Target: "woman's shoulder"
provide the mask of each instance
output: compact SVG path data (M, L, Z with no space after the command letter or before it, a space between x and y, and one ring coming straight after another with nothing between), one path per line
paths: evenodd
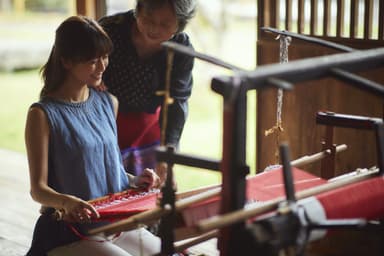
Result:
M192 45L192 44L189 37L187 33L183 32L179 32L181 33L178 33L170 40L180 44L191 47Z
M133 10L130 10L126 12L122 12L111 15L105 16L103 17L98 21L101 26L105 29L107 29L115 27L123 26L127 24L131 23L132 18L134 17L133 12Z
M32 104L31 105L28 110L28 116L33 116L35 118L45 118L45 105L41 102L36 102Z
M90 87L91 92L92 90L92 96L93 94L96 99L96 101L100 101L105 102L103 103L113 106L111 107L115 107L115 99L116 97L111 94L111 93L106 90L98 90L94 88ZM117 102L117 99L116 100Z
M117 97L116 97L112 94L106 90L101 91L93 88L91 88L89 89L93 92L92 93L96 99L94 104L99 107L110 109L113 113L114 118L115 117L117 116L118 102Z
M89 88L92 98L96 98L96 100L104 99L108 97L109 94L107 90L103 90L97 89L93 87L89 87Z

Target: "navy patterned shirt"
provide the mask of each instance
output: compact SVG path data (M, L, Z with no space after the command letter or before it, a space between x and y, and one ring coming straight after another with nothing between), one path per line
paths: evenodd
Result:
M103 78L108 90L118 98L119 102L119 111L123 113L132 112L141 112L154 113L158 107L163 103L163 96L156 96L156 91L164 90L165 86L166 62L166 50L164 49L145 60L139 58L131 37L131 30L132 26L135 21L133 10L109 16L103 17L99 22L111 38L114 45L113 51L110 56L110 61ZM192 57L177 53L175 53L173 61L170 93L175 102L168 107L168 120L166 134L166 144L178 145L188 112L188 103L187 101L191 94L193 80L192 77L192 71L194 60ZM192 48L189 38L185 33L182 32L177 34L170 40Z

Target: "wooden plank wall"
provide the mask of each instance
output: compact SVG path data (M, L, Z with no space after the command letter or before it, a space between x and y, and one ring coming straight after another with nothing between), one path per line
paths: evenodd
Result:
M315 153L321 150L321 145L325 132L325 127L315 124L315 116L317 111L324 110L340 113L378 117L383 117L383 100L374 95L357 89L331 78L326 78L315 81L310 81L296 85L293 91L284 92L282 118L283 133L265 136L264 132L276 124L276 113L277 89L268 89L257 93L257 170L262 170L269 165L278 163L278 144L285 140L289 143L292 159L305 155ZM257 53L257 66L279 62L279 41L275 39L276 35L270 34L262 31L260 27L269 27L312 36L335 42L358 49L366 49L384 46L384 1L366 0L265 0L258 0L258 30ZM337 155L336 175L364 167L370 167L376 164L376 154L375 141L373 132L340 128L335 130L335 143L340 144L344 143L348 145L348 150ZM337 53L338 51L298 40L294 38L289 47L289 61ZM377 82L384 83L383 69L370 71L360 75ZM320 175L320 162L306 167L309 172Z

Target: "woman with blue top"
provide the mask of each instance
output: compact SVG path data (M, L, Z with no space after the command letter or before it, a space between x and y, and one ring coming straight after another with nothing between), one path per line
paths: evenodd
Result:
M97 210L86 201L125 190L132 186L146 186L150 188L158 184L159 178L151 169L144 170L140 176L127 175L124 169L118 144L115 118L119 102L111 94L91 88L101 84L103 74L108 64L108 58L112 48L111 40L101 27L94 21L85 17L74 16L67 19L58 27L53 47L47 62L41 71L44 84L39 100L30 107L27 117L25 133L26 146L29 165L31 192L31 197L42 205L42 213L35 226L32 245L27 255L115 255L152 255L160 251L160 239L144 229L125 232L112 237L96 236L86 236L88 230L97 226L89 220L99 216ZM59 209L63 214L62 220L52 219L52 213ZM97 225L105 224L98 221Z
M114 49L110 56L110 63L103 76L104 83L109 92L116 96L120 102L118 111L117 122L118 139L127 171L137 174L143 167L154 168L164 182L166 166L164 163L156 163L154 149L159 145L163 97L156 93L165 89L165 77L167 65L166 50L161 46L161 42L170 41L192 48L189 36L183 31L190 20L195 14L196 0L137 0L135 9L101 18L99 22L113 41ZM173 99L173 104L169 105L166 130L163 140L166 145L178 148L181 136L188 113L188 100L191 94L193 80L192 73L195 58L176 52L173 59L170 87L170 94Z

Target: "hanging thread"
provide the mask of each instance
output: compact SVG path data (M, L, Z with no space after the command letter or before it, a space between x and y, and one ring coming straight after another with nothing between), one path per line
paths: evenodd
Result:
M282 124L282 118L283 96L283 90L279 88L277 92L277 103L276 120L276 124L271 128L265 131L265 136L268 136L274 133L276 133L276 153L275 151L276 162L279 163L279 152L278 152L280 141L280 133L284 131ZM280 35L275 38L280 40L279 47L279 53L280 63L287 63L288 61L288 47L290 44L292 39L288 36L282 35Z

